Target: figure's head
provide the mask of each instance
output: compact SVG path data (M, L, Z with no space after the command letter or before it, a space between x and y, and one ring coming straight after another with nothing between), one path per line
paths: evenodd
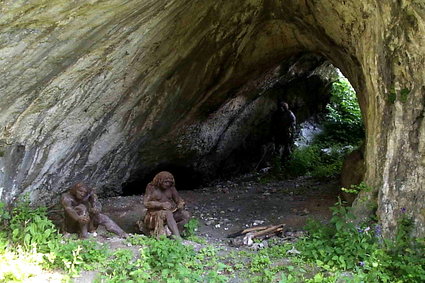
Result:
M279 102L279 108L284 111L288 111L289 109L289 105L285 102L281 101L283 102Z
M72 195L74 195L76 199L81 200L82 200L87 196L90 191L90 190L85 184L81 183L78 183L71 187L70 191Z
M174 178L172 174L166 171L163 171L155 175L152 182L153 185L162 189L168 189L174 186L175 183Z

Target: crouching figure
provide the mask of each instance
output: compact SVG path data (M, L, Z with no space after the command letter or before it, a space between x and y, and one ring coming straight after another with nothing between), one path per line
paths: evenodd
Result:
M103 225L107 231L114 233L121 237L127 237L127 234L112 220L106 215L101 213L101 205L94 191L81 182L71 187L70 190L62 195L61 202L64 209L64 231L71 233L78 233L80 238L88 238L88 232L93 232L97 229L99 225Z
M165 170L156 175L153 179L147 186L144 198L143 203L147 211L143 221L144 227L151 236L158 237L162 235L172 235L179 238L184 228L184 225L190 220L190 213L184 209L185 207L185 202L179 195L175 187L175 183L173 175Z

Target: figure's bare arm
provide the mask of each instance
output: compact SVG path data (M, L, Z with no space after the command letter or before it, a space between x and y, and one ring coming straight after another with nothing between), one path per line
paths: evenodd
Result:
M72 205L72 201L71 196L64 194L66 195L62 195L62 197L61 202L66 214L72 218L74 220L79 222L80 221L80 217L73 207Z
M91 205L90 212L96 214L100 213L102 208L101 204L98 199L97 195L94 193L93 192L89 199Z
M146 191L143 202L144 206L148 209L168 209L164 207L164 205L165 203L160 201L154 200L153 196L154 190L154 188L150 185L148 185Z
M184 200L180 197L175 187L174 187L170 190L172 190L172 197L174 201L177 205L178 210L179 209L183 208L185 204Z

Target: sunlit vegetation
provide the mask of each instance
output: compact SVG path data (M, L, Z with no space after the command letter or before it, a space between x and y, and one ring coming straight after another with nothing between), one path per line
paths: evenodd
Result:
M364 138L364 131L360 108L357 99L355 91L346 78L341 77L340 79L332 84L330 103L326 106L327 112L322 120L323 128L323 132L316 136L313 141L309 146L305 147L296 148L292 154L290 159L287 163L282 165L288 174L294 176L309 175L322 178L335 176L339 174L341 170L344 156L352 150L357 148L361 143Z
M332 208L333 216L328 225L310 221L306 228L309 234L295 242L284 243L270 240L268 247L258 251L246 250L234 252L223 252L218 248L204 243L196 251L192 245L183 245L181 241L162 238L158 240L140 235L131 236L127 241L128 245L138 249L121 249L113 250L92 240L65 239L48 219L44 208L31 209L27 202L20 202L9 214L2 204L1 216L2 227L0 235L0 282L21 282L45 274L60 274L55 279L66 281L77 275L84 270L98 270L97 282L226 282L233 278L247 282L423 282L425 278L424 239L412 240L409 236L413 224L405 212L399 220L396 237L392 240L384 239L381 234L381 227L375 221L355 225L350 209L339 204ZM192 229L196 227L196 222L191 222ZM195 237L194 229L190 236Z

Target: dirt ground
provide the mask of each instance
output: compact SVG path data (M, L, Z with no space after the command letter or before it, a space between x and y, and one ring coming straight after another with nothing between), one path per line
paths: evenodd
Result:
M331 214L329 207L334 205L337 201L339 187L337 180L318 181L312 178L304 177L291 180L275 181L265 181L264 175L256 173L238 177L231 180L219 181L201 189L189 191L179 189L177 180L177 188L181 196L186 202L187 208L194 218L198 219L199 225L196 235L205 239L207 243L225 252L229 252L236 249L248 249L253 247L240 246L236 248L227 236L248 227L284 224L283 237L287 232L296 233L302 230L308 218L313 218L323 222L329 221ZM135 223L139 219L143 209L142 202L142 196L128 196L102 199L103 211L121 226L127 233L138 233ZM99 228L97 234L93 236L99 241L108 244L112 249L121 248L131 249L124 240L114 236ZM92 282L96 276L96 271L82 272L80 277L74 279L74 282ZM185 244L200 245L194 242Z
M198 236L204 237L210 242L219 242L228 241L227 236L248 227L270 225L285 224L284 231L296 231L302 229L309 217L322 221L328 221L331 215L329 207L336 203L339 189L337 180L318 181L312 178L305 177L289 180L265 182L260 174L249 174L230 180L217 182L201 189L188 191L179 189L177 180L177 188L181 196L186 202L187 208L194 218L198 219L199 223ZM128 196L103 199L103 210L126 231L130 233L137 233L135 222L139 219L142 212L142 196Z

